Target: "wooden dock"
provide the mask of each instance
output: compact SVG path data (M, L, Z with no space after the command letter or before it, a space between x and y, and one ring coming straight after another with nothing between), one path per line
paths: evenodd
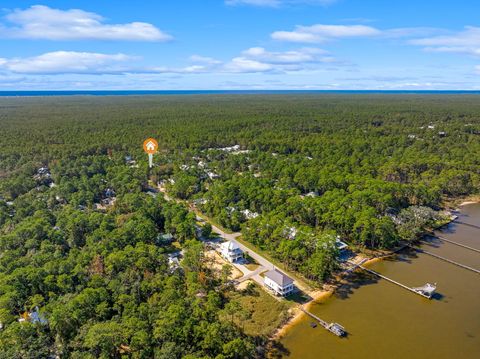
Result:
M366 258L360 261L360 262L356 264L352 262L348 261L345 262L353 266L347 269L340 273L340 275L347 275L352 272L356 269L361 265L370 259Z
M471 267L441 256L428 251L411 246L409 247L421 253L424 253L449 263L457 266L474 272L478 274L480 274L480 270Z
M300 309L306 314L317 321L320 325L330 332L340 337L344 336L346 333L345 329L340 325L337 323L329 323L323 320L314 314L305 309L303 306L300 306Z
M397 285L409 291L422 296L423 297L429 299L433 298L432 297L433 292L429 293L427 293L423 291L419 288L412 288L385 276L371 269L367 268L363 266L363 262L361 263L356 264L352 262L347 262L354 266L352 269L360 268L367 272L377 276L389 282ZM424 287L428 286L428 284Z
M456 223L472 227L473 228L480 229L480 226L478 225L472 224L457 220L454 220L453 223Z
M365 267L362 265L358 265L358 267L368 272L388 281L399 286L423 297L429 299L431 299L431 294L429 295L422 292L414 289L394 280L379 273L375 271Z
M460 243L452 241L441 236L438 236L434 234L431 234L431 236L439 239L448 243L450 243L461 247L466 249L480 253L480 249L477 249Z

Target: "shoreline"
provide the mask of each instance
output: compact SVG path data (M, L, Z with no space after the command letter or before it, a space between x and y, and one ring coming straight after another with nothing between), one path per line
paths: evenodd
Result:
M282 339L288 332L292 328L300 322L307 314L299 308L303 306L308 312L314 304L319 304L327 300L334 294L338 287L343 285L342 281L344 274L348 275L350 271L348 268L333 276L333 283L324 285L322 289L319 289L309 293L307 293L311 298L309 301L303 304L299 304L289 310L291 313L290 317L271 335L270 340L275 341ZM382 257L375 257L369 258L359 254L351 261L357 264L366 259L368 259L361 265L368 265L376 262L382 260Z
M298 305L290 309L292 313L289 319L277 329L271 337L271 340L275 341L279 340L288 333L290 329L301 321L306 314L300 309L302 305ZM312 299L303 305L305 309L309 310L311 306L315 303L320 303L330 297L334 294L334 288L329 290L319 290L313 293Z
M476 204L480 203L480 195L473 195L462 198L452 199L447 199L443 204L446 210L447 209L451 208L450 209L462 207L467 205Z
M335 293L336 289L342 285L342 278L344 274L350 274L348 269L332 276L333 284L328 285L329 289L325 289L326 285L322 289L307 293L313 298L304 304L296 306L290 310L292 313L287 321L283 324L271 335L270 340L275 341L281 340L288 332L292 328L300 322L306 314L301 310L299 306L303 306L306 310L310 310L312 305L321 303L331 297ZM405 245L400 244L396 247L389 251L375 251L375 254L371 257L367 257L361 254L356 255L352 262L357 263L367 259L362 265L369 266L367 265L375 263L393 255L405 248ZM465 199L458 207L480 203L480 198ZM448 222L439 226L442 227L449 224L457 218L453 215Z
M462 207L468 205L475 204L479 203L479 200L468 200L466 201L465 201L458 205L460 207Z

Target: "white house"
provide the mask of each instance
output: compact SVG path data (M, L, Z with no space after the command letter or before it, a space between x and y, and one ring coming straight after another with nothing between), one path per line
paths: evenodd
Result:
M294 291L293 279L276 269L268 271L265 275L264 280L264 285L271 290L278 296L286 296L290 294Z
M220 246L220 252L222 256L226 259L231 262L234 262L239 259L243 257L243 253L238 244L232 241L226 241L228 242L221 243Z

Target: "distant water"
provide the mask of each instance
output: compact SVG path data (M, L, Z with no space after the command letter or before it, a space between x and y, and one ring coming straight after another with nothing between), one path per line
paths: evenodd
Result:
M131 90L120 91L114 90L86 90L84 91L0 91L0 97L50 96L100 96L153 95L196 95L219 94L480 94L480 91L408 91L404 90L392 91L364 90Z

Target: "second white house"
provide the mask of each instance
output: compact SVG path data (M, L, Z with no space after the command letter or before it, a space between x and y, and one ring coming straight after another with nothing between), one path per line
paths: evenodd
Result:
M273 269L265 273L264 281L264 285L269 289L273 291L276 295L281 296L286 296L292 293L295 288L293 283L294 283L293 279L276 269Z

